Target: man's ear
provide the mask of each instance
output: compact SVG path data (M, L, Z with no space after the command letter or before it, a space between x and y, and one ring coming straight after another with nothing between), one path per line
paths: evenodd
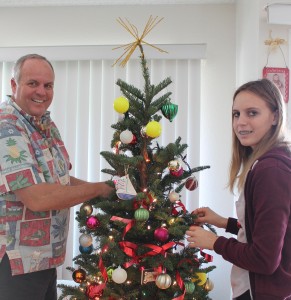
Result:
M13 77L10 81L11 85L11 89L13 94L15 93L17 84L14 78Z

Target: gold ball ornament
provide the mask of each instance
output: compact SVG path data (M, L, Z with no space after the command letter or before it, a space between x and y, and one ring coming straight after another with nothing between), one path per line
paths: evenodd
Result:
M162 129L162 128L159 122L155 121L151 121L146 125L145 130L146 135L152 138L156 138L156 137L160 136Z
M214 286L214 283L208 278L205 284L204 289L209 292L213 290Z
M115 111L121 114L122 114L128 111L129 107L129 103L128 99L124 98L126 97L121 96L119 97L114 100L114 104L113 104Z
M85 203L83 203L80 208L80 212L83 212L87 215L85 216L90 216L92 214L93 210L93 209L92 205Z
M205 284L207 280L207 274L204 272L197 272L196 271L195 276L196 277L192 278L192 282L196 283L197 285L201 286Z
M170 276L171 275L165 274L167 273L163 273L159 275L158 275L155 282L158 288L162 289L166 289L170 287L172 282L172 280Z

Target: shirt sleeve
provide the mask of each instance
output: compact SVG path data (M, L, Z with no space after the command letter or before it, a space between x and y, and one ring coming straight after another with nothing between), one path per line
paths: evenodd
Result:
M0 125L0 169L1 173L0 182L0 195L15 191L15 190L30 186L38 183L45 182L44 178L39 170L39 167L31 146L29 138L26 132L22 127L17 125L12 122L4 122L2 121Z
M271 167L256 169L251 183L252 197L249 201L253 208L252 229L252 240L247 243L242 243L233 238L228 239L224 237L219 237L214 244L214 251L222 255L224 259L244 269L261 274L271 274L277 269L282 257L285 236L289 234L287 230L288 221L290 216L290 206L291 184L290 186L291 175L289 170L274 165Z

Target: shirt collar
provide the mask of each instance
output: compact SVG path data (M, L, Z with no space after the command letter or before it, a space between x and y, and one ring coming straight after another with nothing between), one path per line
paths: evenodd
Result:
M46 137L49 133L49 129L50 131L52 121L50 115L50 111L46 111L44 115L39 119L34 116L29 115L29 114L22 110L18 104L12 99L11 95L8 95L7 98L7 102L11 105L33 126L41 133L46 135Z

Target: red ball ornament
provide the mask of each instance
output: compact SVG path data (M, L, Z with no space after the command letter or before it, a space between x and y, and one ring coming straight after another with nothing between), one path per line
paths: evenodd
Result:
M196 177L190 177L192 178L188 178L186 181L185 186L188 190L192 191L196 189L198 186L198 179L197 181Z
M154 237L157 241L161 242L165 242L167 241L169 237L169 233L167 229L163 227L159 228L157 228L154 232Z
M96 300L100 299L100 296L101 298L103 294L103 290L102 288L98 283L92 282L88 287L87 285L86 291L85 293L88 298L89 296L89 299Z
M86 221L86 226L87 224L88 229L93 230L97 229L100 225L100 223L99 219L95 216L92 216L88 217Z

